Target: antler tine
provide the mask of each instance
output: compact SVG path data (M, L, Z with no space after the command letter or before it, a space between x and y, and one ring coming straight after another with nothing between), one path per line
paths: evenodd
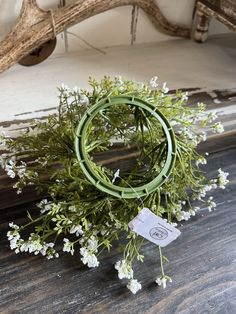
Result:
M19 20L18 22L12 30L0 44L0 73L7 69L27 55L33 50L49 40L57 34L63 31L67 28L92 16L120 6L136 5L143 9L155 26L162 31L172 36L189 37L190 35L190 29L184 26L174 25L169 22L164 16L157 5L156 1L152 0L85 0L83 1L79 0L69 6L53 11L45 11L39 8L36 0L23 0L23 4Z

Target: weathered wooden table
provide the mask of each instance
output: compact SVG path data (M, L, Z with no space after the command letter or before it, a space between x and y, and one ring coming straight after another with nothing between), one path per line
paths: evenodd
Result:
M173 282L164 290L154 283L156 273L158 273L157 247L146 241L144 248L146 258L143 265L136 265L135 270L137 277L142 281L143 289L136 295L132 295L118 279L113 265L119 257L115 244L109 256L104 255L99 268L90 270L82 264L77 252L74 256L64 253L60 258L49 261L41 257L22 253L17 255L10 250L6 235L8 224L12 220L19 224L23 222L26 211L34 206L30 201L30 193L25 196L25 203L16 199L7 189L0 190L1 205L0 214L0 313L61 313L113 313L204 314L208 313L229 314L236 314L236 185L236 143L235 112L231 113L235 102L235 93L230 94L215 92L222 104L214 103L208 93L194 93L192 102L204 100L208 103L210 109L220 106L225 106L225 112L230 111L223 118L226 125L231 126L225 134L215 138L211 138L200 150L207 150L210 154L206 168L209 177L216 175L217 169L221 167L230 173L230 182L226 190L216 190L215 195L217 209L211 213L203 209L187 224L183 223L180 228L183 235L163 250L170 260L165 271L172 276Z

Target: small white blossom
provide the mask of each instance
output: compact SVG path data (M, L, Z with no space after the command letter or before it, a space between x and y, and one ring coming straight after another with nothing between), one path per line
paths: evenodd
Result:
M59 90L65 91L69 91L69 87L63 83L61 83L61 87L60 85Z
M5 165L5 171L6 171L8 176L11 178L15 178L16 174L15 170L16 164L15 160L13 159L9 160Z
M17 173L17 175L21 178L25 176L27 168L26 170L26 168L27 164L25 162L21 161L21 165L20 165L16 167Z
M18 229L19 231L19 226L15 224L12 222L13 223L9 223L9 227L13 229L13 230L8 231L7 233L7 237L10 242L10 246L11 250L13 250L17 248L18 247L18 243L20 239L20 235Z
M170 124L172 127L177 125L181 125L181 123L179 121L173 120L168 121L170 122Z
M72 226L70 230L70 234L74 234L75 232L76 236L78 236L83 234L82 226L79 224L77 225L72 225Z
M17 181L14 185L13 183L13 187L12 185L13 189L17 189L16 194L21 194L22 192L22 187L20 186L21 184L22 183L18 181L18 183Z
M192 209L189 210L190 216L195 216L196 214L196 212Z
M199 164L203 164L203 165L207 164L207 160L203 157L202 156L198 158L195 163L197 167Z
M117 86L119 91L123 91L124 89L124 82L121 76L116 76L115 79L116 86Z
M119 179L120 173L120 169L118 169L114 174L112 181L113 184L118 177Z
M167 84L168 83L164 82L162 88L163 93L165 94L169 92L169 87L168 89Z
M138 281L137 279L132 279L128 282L127 287L133 294L136 294L140 289L141 291L142 286Z
M186 138L191 139L189 140L194 139L194 135L193 134L188 128L184 127L179 130L180 134L181 135Z
M89 100L87 96L83 94L80 94L79 101L80 104L84 106L87 106L89 104Z
M198 193L192 198L194 199L203 200L201 199L205 197L207 192L212 191L210 190L215 189L217 188L216 181L217 180L210 180L206 185L201 187L198 191Z
M203 142L206 141L207 137L206 136L206 132L202 131L204 132L202 132L197 135L197 139L196 137L198 143L202 142L203 140Z
M12 222L10 224L9 222L9 227L16 230L19 230L19 226L15 224Z
M133 272L132 267L128 264L126 260L120 260L122 261L117 261L115 265L115 269L118 271L118 275L119 279L123 279L125 278L129 279L133 278Z
M211 198L210 196L206 202L206 205L209 211L213 211L211 210L214 209L216 206L216 204L213 200L213 198L211 195Z
M82 248L80 249L80 253L82 256L81 261L90 268L97 267L99 266L99 260L98 262L96 255L91 252L87 249L86 248Z
M71 242L66 238L63 239L64 244L63 247L63 251L66 252L71 253L72 256L74 253L73 243Z
M41 209L40 211L42 214L46 212L46 211L50 211L52 209L53 203L47 201L49 200L46 199L44 199L40 201L41 202L37 204L37 207Z
M183 101L187 101L188 100L188 96L189 94L190 93L186 92L182 94L182 99Z
M211 129L214 134L215 133L222 133L224 132L224 128L222 124L219 122L216 123L211 126Z
M158 277L155 281L158 285L163 287L165 290L166 286L166 285L168 281L171 282L172 282L172 279L171 278L166 276L161 276L163 277Z
M209 112L208 114L208 118L207 119L209 123L211 123L218 118L218 116L216 112Z
M157 84L158 77L156 76L152 78L151 79L149 83L152 89L153 88L157 88L158 86L158 82Z
M228 172L225 172L220 169L222 168L219 168L218 171L219 174L217 180L218 184L221 189L225 189L226 184L230 181L227 178L229 174Z
M190 219L191 217L191 216L190 212L182 211L176 213L176 217L177 221L181 221L184 220L186 221Z
M87 245L87 249L93 252L97 252L98 242L97 238L95 236L91 236L93 237L90 237L90 239L88 239Z
M7 237L10 242L10 247L12 250L16 248L17 248L17 243L19 239L20 241L20 236L19 232L15 229L15 230L8 231L7 233Z
M46 243L45 241L42 245L42 250L41 248L40 253L44 256L48 255L47 254L47 252L49 248L53 248L54 247L54 243ZM48 258L48 259L52 258L53 256L51 258L51 254L50 253L50 258Z

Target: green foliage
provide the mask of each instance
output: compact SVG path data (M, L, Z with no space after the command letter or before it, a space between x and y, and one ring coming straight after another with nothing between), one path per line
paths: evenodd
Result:
M58 234L69 235L72 239L70 243L64 242L64 251L74 250L74 245L78 242L84 247L88 248L90 239L96 238L97 244L96 249L88 249L90 253L99 255L104 249L110 251L113 239L118 239L123 231L127 234L127 244L124 249L124 259L131 265L135 257L142 262L144 257L139 253L143 240L134 233L129 231L128 224L138 213L143 206L148 207L157 215L167 219L170 224L177 219L179 221L194 214L196 209L192 204L192 198L202 201L207 191L215 187L215 181L206 179L199 167L199 163L205 163L205 159L197 153L196 148L199 142L205 139L205 133L199 133L199 126L204 127L213 121L213 116L205 113L205 105L199 104L195 109L186 105L187 95L178 90L175 94L167 94L164 89L153 89L147 84L141 84L129 80L113 79L105 77L99 82L92 78L89 79L90 90L76 89L70 90L65 86L59 87L59 107L57 113L49 117L44 121L35 121L26 133L15 139L5 138L5 144L10 152L3 164L12 177L17 176L19 181L15 184L19 194L26 185L33 185L39 193L44 192L49 195L48 200L43 200L38 206L40 210L39 216L34 218L28 213L30 223L20 228L21 230L31 224L35 224L35 234L40 237L42 243L50 239L53 243L58 241ZM105 97L118 95L133 95L151 103L163 113L174 129L177 143L177 159L172 173L167 181L156 191L141 199L119 199L104 193L97 189L87 180L80 167L73 146L76 128L86 109ZM91 157L91 164L102 177L111 182L115 171L95 163L94 158L97 154L111 149L114 141L121 141L127 148L135 144L139 153L136 164L131 170L121 169L121 173L114 184L122 186L138 186L150 181L160 172L165 157L166 143L160 126L153 117L142 110L128 106L119 105L102 113L95 120L88 131L86 145L87 151ZM26 164L20 161L26 154L34 160ZM16 155L16 160L9 164L9 159ZM143 166L147 162L148 167L145 172ZM167 261L167 257L162 258Z

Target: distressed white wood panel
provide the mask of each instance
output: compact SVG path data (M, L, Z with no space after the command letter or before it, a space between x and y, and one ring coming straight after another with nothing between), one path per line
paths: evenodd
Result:
M236 47L235 34L230 34L210 40L203 45L200 45L192 41L181 39L160 43L134 45L136 46L119 47L106 49L106 56L95 51L77 52L66 54L54 55L39 65L32 67L23 67L19 65L15 65L9 70L0 75L0 121L19 119L24 119L31 116L29 113L19 116L19 114L55 107L57 105L56 88L63 82L72 87L76 85L83 87L87 87L87 80L90 75L94 76L98 78L104 75L120 75L141 81L146 80L155 75L158 75L162 81L167 81L171 89L182 88L193 88L197 87L209 90L216 89L234 88L236 84Z

